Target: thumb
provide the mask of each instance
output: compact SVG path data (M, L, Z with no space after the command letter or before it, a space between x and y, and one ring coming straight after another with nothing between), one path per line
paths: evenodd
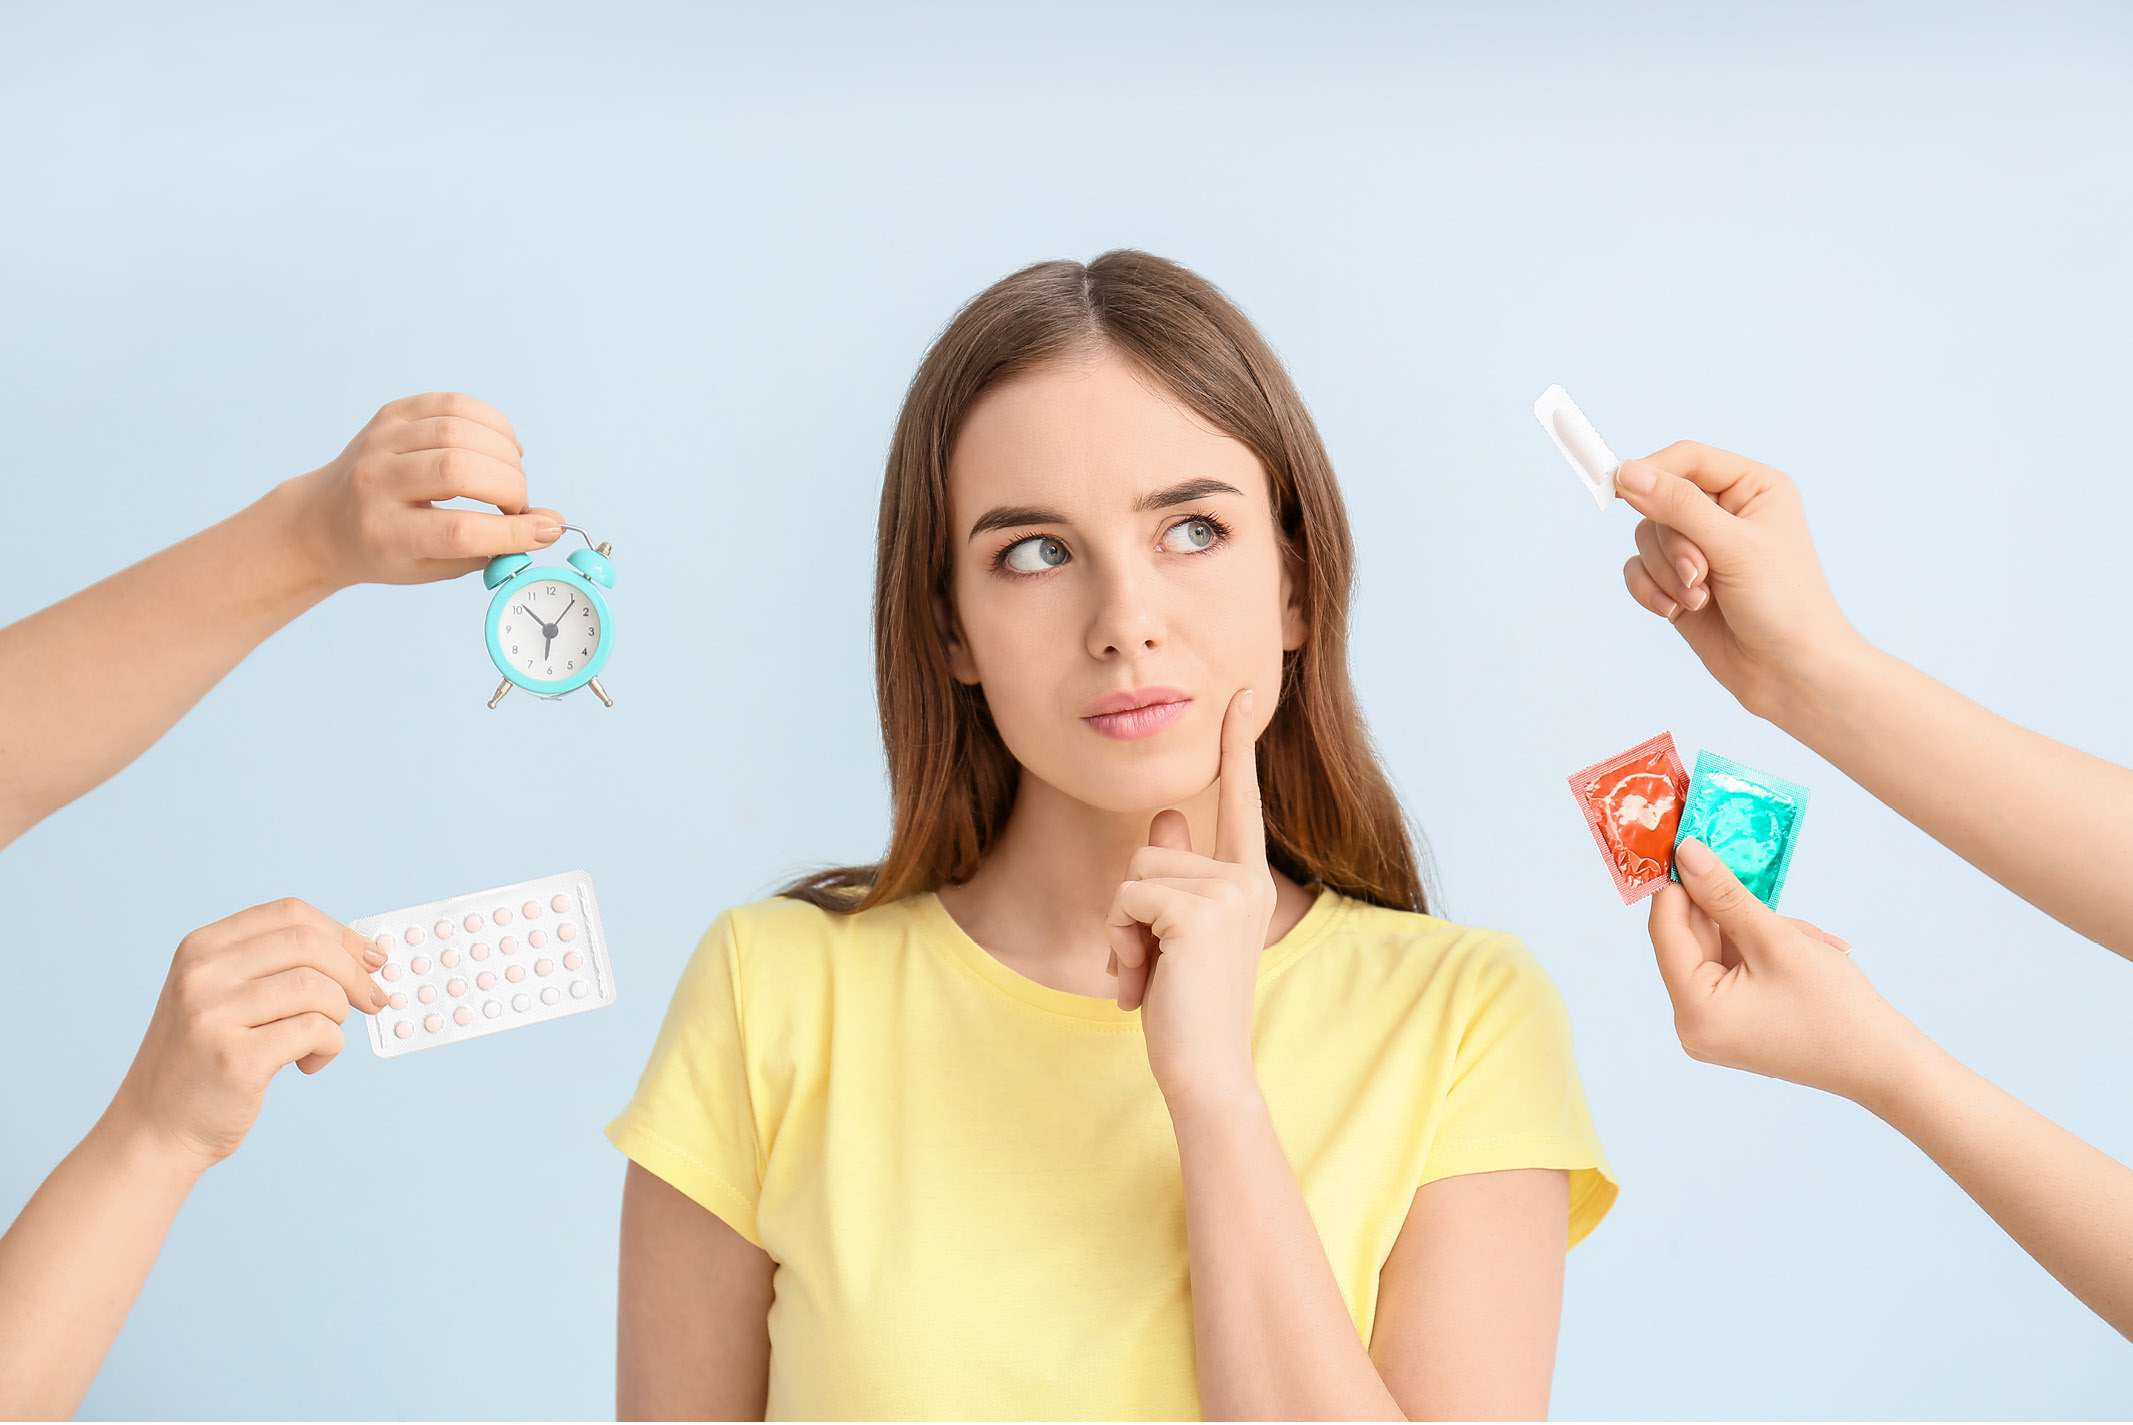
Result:
M1149 841L1150 846L1173 850L1192 851L1189 822L1182 813L1174 809L1168 809L1158 813L1151 823Z
M1701 841L1689 837L1675 847L1676 866L1683 886L1692 900L1734 941L1744 959L1751 963L1770 946L1779 918L1739 881L1732 871Z
M1689 479L1667 472L1650 460L1624 460L1616 472L1617 494L1641 514L1682 535L1699 547L1708 560L1723 565L1745 553L1746 534L1740 517L1728 512L1709 494Z

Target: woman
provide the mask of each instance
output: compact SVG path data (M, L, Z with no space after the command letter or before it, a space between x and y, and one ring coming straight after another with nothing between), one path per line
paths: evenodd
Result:
M608 1132L632 1161L623 1213L618 1404L624 1416L1535 1416L1546 1412L1566 1249L1603 1217L1615 1193L1585 1107L1560 999L1517 939L1430 919L1407 827L1363 732L1344 664L1352 544L1331 466L1303 404L1264 341L1212 285L1160 258L1118 251L1089 264L1039 263L981 293L946 329L913 380L892 446L878 532L877 683L895 807L891 843L880 865L823 873L719 918L687 969L635 1099Z

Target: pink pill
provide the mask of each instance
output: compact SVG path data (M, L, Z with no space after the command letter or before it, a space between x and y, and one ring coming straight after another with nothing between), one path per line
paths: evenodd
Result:
M380 969L379 973L386 981L396 981L401 975L400 967L396 964L389 962Z
M418 945L423 941L423 933L418 927L409 927L403 933L402 939L410 947Z
M381 952L389 954L394 942L393 937L389 934L382 934L374 938L374 944Z
M528 934L527 939L528 945L535 949L543 948L547 939L545 932L535 929Z
M482 990L487 990L493 987L496 978L492 972L483 971L476 976L475 985Z
M446 987L446 992L454 997L464 996L468 985L465 980L456 977L449 981Z
M403 1039L410 1037L413 1031L412 1025L406 1021L402 1021L395 1024L394 1031L395 1037Z
M522 915L529 919L537 918L543 913L539 901L529 900L521 908Z
M498 926L507 925L511 919L511 911L507 908L500 907L491 912L491 920Z
M514 953L518 947L518 943L515 937L506 934L498 941L498 948L501 953L508 955Z
M417 955L410 960L409 967L412 973L419 975L428 973L431 968L431 963L426 956Z
M439 955L439 963L446 968L453 968L459 964L461 958L457 950L448 948Z
M448 939L454 934L455 927L449 919L440 919L433 928L433 932L439 940Z
M570 986L570 994L576 998L584 998L589 992L589 987L585 981L573 981Z
M567 922L559 926L556 933L559 940L569 942L575 940L577 931L574 924Z
M553 986L543 988L540 992L540 997L543 1003L551 1005L557 1003L560 997L560 992Z
M576 951L566 952L562 959L562 964L566 970L577 970L583 962L582 958Z
M554 967L552 962L544 958L536 961L534 968L535 974L544 977L552 973Z
M443 1022L442 1016L436 1013L431 1013L425 1017L423 1023L426 1030L433 1033L440 1032Z
M522 965L513 964L507 968L505 974L508 981L515 983L522 981L525 976L525 971Z
M399 992L393 992L388 997L388 1005L395 1009L404 1009L406 1004L406 996Z
M557 894L552 898L550 905L551 909L559 914L567 912L570 908L570 902L568 896L563 894Z
M417 999L426 1004L433 1002L436 998L437 994L435 986L424 984L417 989Z
M469 949L469 956L476 961L481 961L487 959L490 952L486 943L477 941Z
M465 930L470 933L476 933L482 929L482 918L477 914L470 913L464 918L463 925Z
M470 1023L472 1015L470 1009L465 1006L460 1006L454 1010L452 1018L459 1025L464 1026Z

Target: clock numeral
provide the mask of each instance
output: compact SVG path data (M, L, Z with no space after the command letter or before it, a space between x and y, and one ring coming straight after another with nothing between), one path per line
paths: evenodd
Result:
M566 669L574 669L576 665L574 660L566 661Z
M518 645L512 645L511 652L515 655L520 652Z
M589 655L589 648L581 648L581 655Z

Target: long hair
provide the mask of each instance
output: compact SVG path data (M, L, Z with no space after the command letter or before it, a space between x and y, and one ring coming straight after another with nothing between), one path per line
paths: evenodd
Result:
M1285 874L1381 906L1420 912L1428 907L1413 834L1375 755L1356 704L1346 661L1353 550L1344 504L1321 437L1282 365L1251 323L1213 284L1177 264L1142 252L1119 249L1084 264L1057 260L1032 265L993 284L960 310L927 353L908 390L891 445L879 515L874 620L877 696L894 806L888 852L879 864L822 870L789 884L780 893L835 911L856 911L968 879L999 837L1013 804L1020 769L995 728L982 689L955 680L936 620L935 599L951 597L950 457L966 413L987 389L1050 363L1107 348L1130 360L1209 424L1253 450L1267 473L1283 552L1301 572L1298 594L1307 629L1302 647L1285 653L1278 706L1256 749L1270 863Z

